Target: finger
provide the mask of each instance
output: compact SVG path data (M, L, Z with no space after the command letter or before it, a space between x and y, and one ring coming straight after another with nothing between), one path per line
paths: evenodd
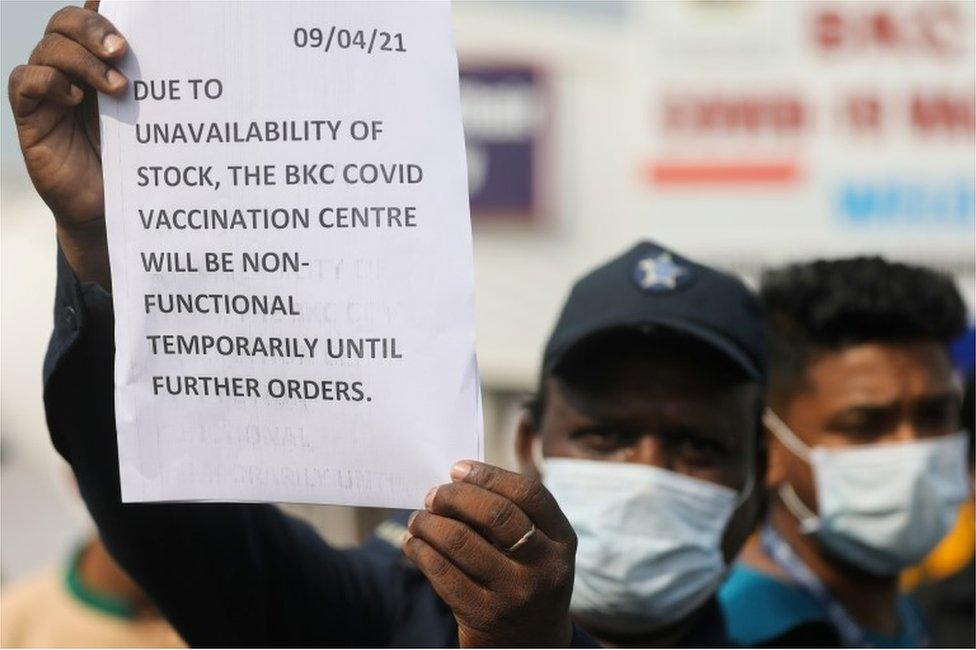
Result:
M427 510L443 517L449 517L465 523L476 530L502 550L509 549L525 537L533 528L533 521L511 501L495 493L475 485L464 483L453 483L437 487L435 492L428 495ZM536 539L526 539L521 548L540 541ZM537 537L545 534L538 531L530 537Z
M97 57L110 59L121 57L126 48L126 41L109 20L94 11L84 8L70 6L57 11L52 17L47 26L45 33L57 33L80 44Z
M470 460L463 460L455 464L451 470L451 475L454 480L476 485L502 496L516 504L549 538L562 543L569 543L575 540L575 533L553 497L539 480L508 471L495 466Z
M404 553L426 577L440 598L454 611L464 607L473 601L482 599L486 593L484 589L465 575L445 557L428 543L417 537L408 537L403 546Z
M29 63L33 65L46 65L56 68L69 77L105 93L114 94L122 90L127 82L126 78L117 70L107 64L76 42L56 33L50 33L43 38L30 57Z
M8 94L15 117L22 117L32 112L40 102L48 100L63 106L77 105L84 97L83 91L72 83L68 77L54 68L46 66L22 65L16 67L11 73L8 85Z
M466 575L475 581L490 588L494 584L507 580L513 567L510 559L499 549L491 544L469 526L455 519L439 516L426 511L418 511L413 514L408 522L408 530L414 536L426 542L441 554L447 558Z

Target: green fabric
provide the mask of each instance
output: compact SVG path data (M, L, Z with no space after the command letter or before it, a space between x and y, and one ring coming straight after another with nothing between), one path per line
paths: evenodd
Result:
M136 608L126 600L104 592L97 591L85 585L79 571L80 562L86 547L81 547L71 554L65 574L66 587L70 595L81 603L102 613L111 616L124 619L133 619L136 614Z

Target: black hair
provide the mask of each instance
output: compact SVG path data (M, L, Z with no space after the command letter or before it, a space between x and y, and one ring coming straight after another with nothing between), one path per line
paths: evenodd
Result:
M816 261L794 264L764 272L761 280L760 297L767 313L767 339L769 382L774 394L789 395L801 386L812 352L837 350L850 345L872 342L896 343L920 341L931 341L946 345L966 328L966 311L962 298L952 278L945 274L928 268L887 261L880 257L856 257L844 259Z

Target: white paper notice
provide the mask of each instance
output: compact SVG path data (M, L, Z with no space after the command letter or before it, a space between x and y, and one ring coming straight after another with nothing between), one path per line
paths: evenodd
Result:
M482 425L474 340L473 264L456 61L447 2L113 2L101 3L101 11L126 37L130 48L119 69L131 80L123 100L100 97L102 150L116 325L116 411L123 500L283 501L419 508L428 488L446 481L454 460L482 457Z

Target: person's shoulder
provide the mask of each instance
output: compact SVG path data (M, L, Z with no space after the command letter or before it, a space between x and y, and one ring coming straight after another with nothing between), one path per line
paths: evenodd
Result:
M801 588L753 567L738 563L733 568L719 592L719 601L724 614L729 635L736 643L746 646L765 646L778 645L785 639L789 639L788 645L797 645L799 641L812 635L821 637L825 629L829 629L824 612L816 600Z
M15 581L0 592L0 600L3 604L3 612L8 612L25 607L32 607L50 600L52 595L61 591L60 573L57 568L52 567Z
M6 647L23 646L23 634L32 627L35 620L42 619L50 614L51 608L55 606L61 595L60 574L56 568L52 568L14 582L0 593L0 645Z

